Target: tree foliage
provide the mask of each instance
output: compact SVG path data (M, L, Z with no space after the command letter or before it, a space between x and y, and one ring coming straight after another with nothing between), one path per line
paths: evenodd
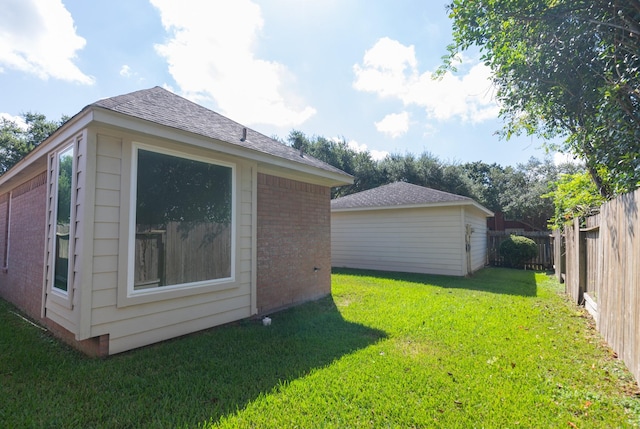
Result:
M541 197L551 199L554 204L554 213L549 222L549 227L553 229L558 228L563 228L564 224L571 221L576 218L583 219L598 212L599 208L605 201L603 197L599 195L594 184L586 172L581 173L565 174L552 184L550 192Z
M480 49L482 61L491 68L505 124L502 135L506 137L520 133L535 134L545 138L560 137L565 140L561 148L582 158L601 195L608 198L618 193L632 190L640 185L640 0L452 0L448 6L453 25L453 41L444 65L453 69L453 61L460 52L475 46Z
M308 137L299 131L292 131L287 139L286 143L336 167L354 176L354 185L337 188L332 191L332 197L338 197L369 189L386 184L401 181L473 198L490 210L503 212L507 218L521 220L541 229L546 228L548 219L554 215L554 205L552 199L543 199L542 195L549 193L549 184L557 181L562 174L572 174L583 170L581 166L574 164L555 165L549 158L542 160L532 158L526 163L504 167L496 163L488 164L481 161L461 164L443 162L435 156L427 152L420 155L394 153L379 161L373 160L368 152L359 152L349 147L344 140L330 140L323 137Z
M9 120L5 118L0 118L0 175L3 174L12 167L34 149L58 128L63 123L69 118L64 116L58 121L50 121L46 119L45 115L37 113L26 113L21 115L26 125L24 127L15 121Z

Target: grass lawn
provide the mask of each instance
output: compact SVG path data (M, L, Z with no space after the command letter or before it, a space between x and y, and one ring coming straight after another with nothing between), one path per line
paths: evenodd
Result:
M468 279L342 270L333 275L333 296L272 315L272 325L266 328L257 321L240 322L104 359L89 359L50 338L48 334L21 319L12 306L0 300L0 427L56 427L72 428L111 427L340 428L363 427L431 428L609 428L640 427L640 399L634 379L601 340L590 319L561 295L562 286L546 274L502 269L486 269Z

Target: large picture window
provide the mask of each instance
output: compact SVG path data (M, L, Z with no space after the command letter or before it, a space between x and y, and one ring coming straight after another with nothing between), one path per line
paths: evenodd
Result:
M135 230L133 291L148 291L153 288L164 288L173 286L206 284L231 279L233 275L233 221L234 217L233 198L233 166L193 159L137 148L137 166L135 176Z

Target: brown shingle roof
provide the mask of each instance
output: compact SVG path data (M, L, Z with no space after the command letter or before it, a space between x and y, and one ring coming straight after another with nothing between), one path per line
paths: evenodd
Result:
M404 182L397 182L387 185L338 198L331 201L331 209L345 209L372 208L402 206L416 206L433 204L456 203L466 203L473 204L476 202L470 198Z
M247 128L240 124L215 112L157 86L152 88L138 91L97 101L87 107L98 107L162 125L204 136L252 150L264 153L331 172L345 175L347 174L334 167L308 155L300 156L300 152L260 133ZM246 128L246 138L242 139Z

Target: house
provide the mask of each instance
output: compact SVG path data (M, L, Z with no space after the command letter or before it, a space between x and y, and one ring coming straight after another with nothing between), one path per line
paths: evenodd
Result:
M91 355L108 355L319 298L330 293L330 187L352 183L352 176L161 88L157 87L97 101L80 111L0 179L0 297L10 301L62 339Z
M398 182L331 200L331 229L332 266L389 271L412 272L459 276L465 276L485 266L486 260L486 218L493 213L470 198L402 182Z
M493 217L487 218L487 228L491 231L502 231L508 234L521 234L527 232L548 232L548 230L539 228L521 220L506 220L503 212L496 211Z

